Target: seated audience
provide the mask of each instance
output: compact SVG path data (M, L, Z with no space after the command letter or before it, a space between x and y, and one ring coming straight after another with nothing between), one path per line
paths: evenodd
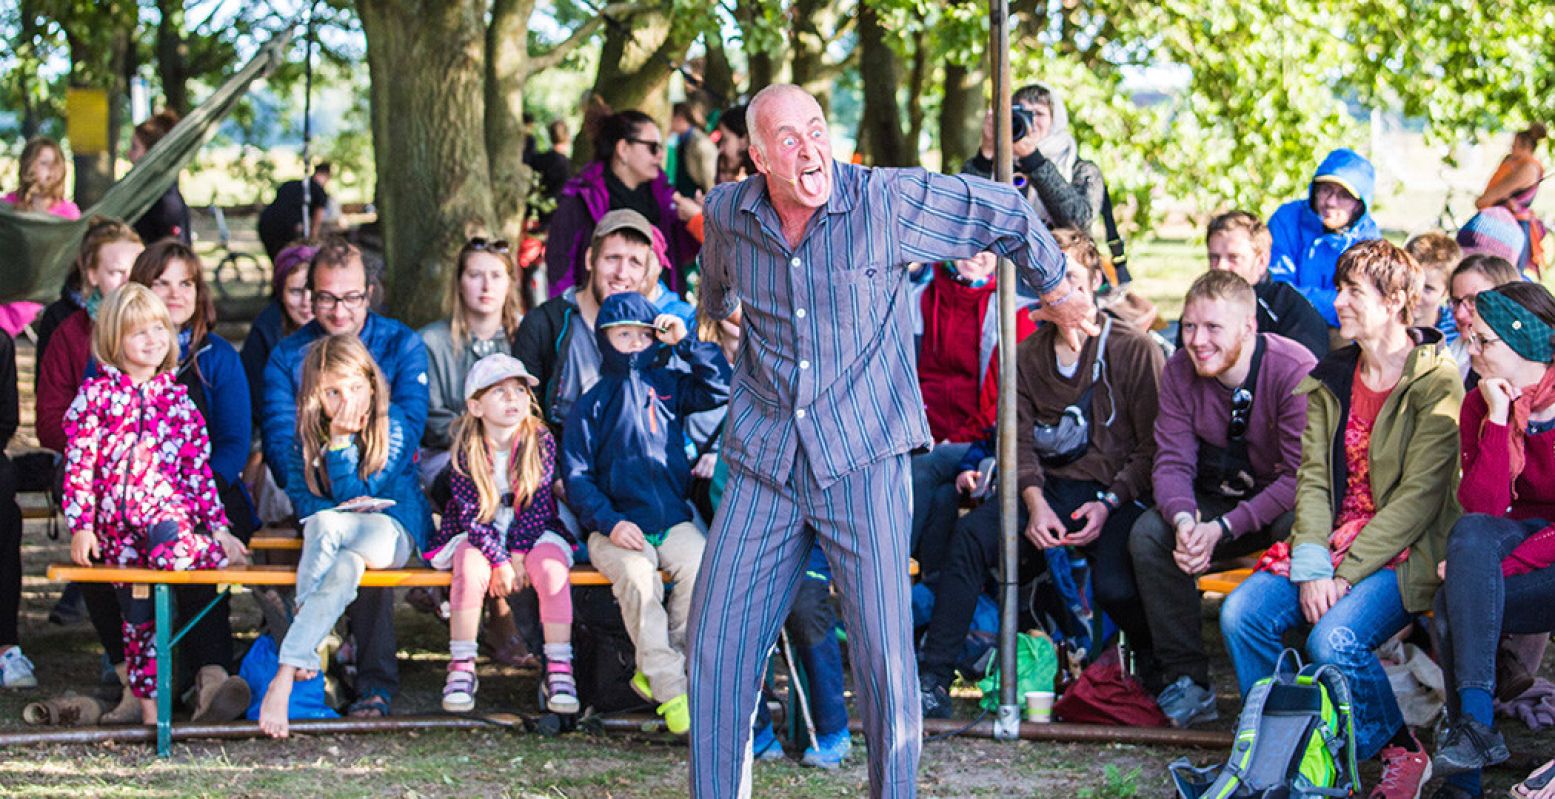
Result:
M1475 297L1481 292L1521 280L1515 266L1508 260L1492 255L1474 254L1463 258L1451 273L1449 281L1449 305L1456 329L1465 330L1470 326L1475 309ZM1461 337L1448 348L1457 363L1466 388L1472 388L1479 378L1472 374L1472 360L1467 341Z
M231 534L210 468L210 446L201 414L172 373L176 364L175 327L163 303L146 287L134 283L115 290L103 302L101 320L93 331L93 351L102 359L98 375L87 381L68 409L63 424L67 436L63 513L72 533L70 558L81 567L101 563L168 570L219 569L246 550ZM120 681L132 698L120 703L138 706L140 723L156 723L157 656L151 597L134 586L114 586L120 608L123 661L115 667Z
M1144 605L1165 687L1157 701L1174 726L1185 727L1218 717L1202 632L1202 616L1194 579L1214 564L1261 551L1289 536L1292 527L1301 434L1306 422L1306 398L1293 392L1317 361L1305 347L1277 334L1258 332L1255 321L1258 305L1254 290L1240 277L1228 271L1212 271L1198 278L1187 291L1182 322L1183 345L1167 362L1161 378L1159 413L1155 422L1156 455L1152 473L1155 507L1141 515L1130 534L1130 549L1138 584L1149 587L1152 600Z
M1080 548L1091 563L1096 601L1127 635L1147 676L1152 671L1150 635L1128 553L1128 535L1148 494L1162 354L1151 338L1099 311L1091 323L1071 331L1045 324L1018 346L1018 451L1023 582L1046 568L1043 550L1068 546ZM990 500L960 519L947 548L933 612L920 657L921 700L926 718L946 718L951 712L948 689L978 598L999 558L999 502ZM1069 254L1066 280L1073 289L1071 302L1093 303L1103 277L1099 263L1084 265ZM993 442L985 442L965 459L957 484L967 491L977 480L976 466ZM1080 348L1074 349L1065 333L1073 332ZM1083 417L1088 431L1074 424Z
M553 485L557 479L557 445L534 404L532 388L537 382L517 359L505 353L493 353L476 362L462 382L467 409L454 423L453 462L450 479L452 495L426 553L434 568L453 570L450 604L450 663L443 693L443 708L450 713L473 710L478 682L475 671L476 639L484 597L502 600L528 584L536 589L546 665L542 690L547 710L565 715L579 712L579 701L572 669L570 571L575 543L557 518Z
M452 310L449 318L435 321L418 331L427 351L430 405L418 466L423 486L428 486L448 467L453 423L465 412L464 377L478 360L498 352L511 354L522 315L516 267L507 241L472 238L460 249L444 303Z
M1272 238L1270 273L1274 280L1293 284L1323 316L1329 328L1340 326L1334 303L1337 296L1335 272L1338 257L1357 242L1381 238L1380 230L1371 215L1376 174L1371 163L1353 150L1341 148L1329 153L1318 167L1310 184L1308 196L1284 203L1269 220L1268 225Z
M1555 602L1555 526L1555 390L1552 343L1555 333L1555 299L1542 285L1517 281L1478 293L1464 334L1481 379L1464 400L1460 436L1464 470L1457 494L1465 514L1453 528L1446 547L1445 582L1435 601L1439 654L1449 698L1447 734L1438 741L1434 769L1456 792L1436 797L1481 797L1480 771L1510 758L1502 735L1493 729L1493 702L1500 687L1495 661L1502 634L1549 634L1555 627L1547 602Z
M1301 344L1318 359L1329 352L1329 334L1324 318L1306 297L1289 283L1269 279L1269 268L1272 238L1268 228L1256 217L1246 211L1234 210L1213 218L1207 227L1206 242L1210 270L1232 271L1253 287L1257 303L1256 319L1258 332L1276 334Z
M417 549L425 545L431 519L414 470L416 430L390 394L389 384L363 340L348 332L321 336L306 346L297 401L294 451L286 463L294 481L287 485L293 504L303 519L303 548L297 568L295 616L278 649L278 671L268 686L260 708L259 727L271 737L287 737L290 693L295 680L309 680L322 668L317 649L355 598L365 569L401 568ZM387 715L388 697L379 695L373 715ZM315 282L316 296L332 294L324 281ZM392 615L381 621L392 640ZM364 510L347 504L378 499ZM272 358L272 373L285 349ZM364 651L372 645L357 636Z
M275 256L271 289L271 300L253 321L241 350L241 359L249 383L255 427L262 427L263 377L270 354L277 343L314 319L310 293L307 287L309 264L318 250L314 245L293 242Z
M932 265L930 279L918 299L918 379L934 444L932 451L911 457L913 487L912 552L923 566L925 580L931 582L944 562L945 546L959 516L960 498L956 483L960 465L974 442L981 440L996 423L998 367L999 315L997 300L997 257L991 253L982 253L972 258ZM1017 340L1024 340L1037 326L1028 313L1017 314ZM1017 299L1023 310L1031 304L1030 299Z
M366 265L357 247L337 239L323 241L309 268L307 284L316 318L277 344L266 367L262 433L263 456L277 483L287 494L299 517L311 514L307 509L336 504L320 497L307 477L316 466L304 457L304 445L297 433L303 382L303 362L310 344L329 336L352 335L362 342L388 387L388 402L401 422L397 428L412 451L405 457L405 468L413 470L414 448L424 429L428 410L427 355L421 340L404 324L371 312L368 304L370 281ZM386 716L398 682L393 615L393 589L371 588L356 592L357 600L347 613L357 646L357 699L347 711L355 717ZM419 541L425 537L426 530L407 526L410 537ZM413 508L405 508L405 519L414 520ZM417 490L416 503L424 501Z
M1431 328L1410 328L1407 323L1418 300L1421 269L1406 252L1384 240L1359 243L1340 257L1335 278L1341 335L1357 343L1332 351L1297 388L1309 401L1296 496L1296 521L1290 541L1275 544L1262 557L1255 573L1230 594L1221 608L1221 626L1243 696L1275 667L1285 632L1305 622L1314 626L1304 645L1309 662L1337 666L1352 690L1357 753L1364 760L1381 754L1382 774L1375 797L1416 796L1430 769L1429 758L1405 722L1383 667L1374 650L1430 608L1447 533L1460 511L1454 494L1458 462L1457 418L1463 393L1454 364L1440 345L1441 333Z
M672 734L685 734L690 726L685 655L687 617L705 538L694 522L688 495L690 473L683 422L685 415L727 403L730 370L717 346L688 339L683 321L672 314L661 314L640 294L629 292L609 297L600 309L595 329L603 359L600 380L573 405L562 440L566 497L589 536L588 547L593 565L610 580L635 650L639 676L632 685L654 702ZM660 359L667 347L692 367L691 374L666 368ZM675 581L666 613L661 568Z
M105 295L127 282L134 261L143 249L140 237L129 226L118 220L99 217L93 219L84 237L76 261L76 274L80 301L76 306L77 292L70 291L67 283L67 295L44 310L43 323L63 316L47 337L41 329L37 353L35 425L40 445L62 453L67 442L62 425L64 415L84 379L91 356L92 323Z
M1444 233L1434 231L1414 236L1405 245L1405 249L1422 268L1423 280L1420 301L1414 311L1413 324L1425 327L1434 327L1444 334L1444 343L1451 347L1458 340L1458 330L1447 302L1450 276L1462 257L1462 250L1452 237Z

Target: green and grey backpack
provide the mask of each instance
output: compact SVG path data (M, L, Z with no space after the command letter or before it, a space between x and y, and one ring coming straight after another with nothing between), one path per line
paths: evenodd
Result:
M1239 716L1235 740L1226 764L1196 769L1185 757L1168 765L1180 799L1309 799L1319 797L1352 797L1361 789L1357 773L1351 695L1346 680L1335 667L1324 665L1302 665L1299 654L1287 648L1277 662L1274 674L1257 682L1249 692Z

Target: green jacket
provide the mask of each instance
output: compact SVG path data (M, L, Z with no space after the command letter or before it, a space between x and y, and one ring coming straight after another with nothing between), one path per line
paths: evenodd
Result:
M1405 548L1411 549L1408 559L1397 568L1403 605L1411 614L1429 610L1438 585L1437 564L1444 558L1447 535L1462 512L1455 495L1459 476L1459 410L1464 392L1454 359L1440 346L1441 334L1435 330L1411 329L1418 346L1409 354L1400 380L1383 405L1371 435L1369 452L1370 484L1379 511L1355 541L1334 575L1354 585L1384 566ZM1308 396L1308 422L1302 438L1302 461L1299 467L1292 549L1316 543L1326 549L1344 494L1349 472L1343 454L1344 429L1349 412L1351 387L1361 350L1352 344L1327 355L1294 392Z

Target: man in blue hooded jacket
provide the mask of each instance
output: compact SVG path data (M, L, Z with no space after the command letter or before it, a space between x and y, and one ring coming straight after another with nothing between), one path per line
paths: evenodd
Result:
M1323 316L1330 328L1339 327L1334 302L1337 293L1333 278L1339 256L1355 243L1381 238L1380 230L1370 214L1374 198L1375 170L1367 159L1350 149L1340 148L1329 153L1320 164L1310 184L1307 198L1286 202L1269 218L1268 227L1273 238L1269 275L1274 280L1293 284Z
M687 414L714 409L728 402L730 368L718 346L688 338L685 322L675 314L662 313L638 292L608 296L599 311L594 325L602 360L600 378L573 406L563 429L563 477L567 500L588 535L591 562L611 583L636 652L638 672L632 687L657 703L670 731L679 734L690 728L685 649L691 595L706 539L694 522L688 498L691 468L683 422ZM675 582L666 612L661 569ZM665 366L671 352L690 367L690 373Z

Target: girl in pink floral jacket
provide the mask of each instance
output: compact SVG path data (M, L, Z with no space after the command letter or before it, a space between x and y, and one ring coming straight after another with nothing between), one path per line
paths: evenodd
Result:
M63 418L67 438L63 510L72 532L72 560L83 566L94 562L169 570L222 568L228 564L228 551L243 552L242 545L232 538L208 462L210 449L205 424L183 386L174 383L175 331L166 308L153 292L133 283L108 295L93 330L93 350L101 365L101 375L85 382ZM147 724L155 720L155 656L150 598L134 598L129 585L116 588L122 612L128 686L141 703Z

